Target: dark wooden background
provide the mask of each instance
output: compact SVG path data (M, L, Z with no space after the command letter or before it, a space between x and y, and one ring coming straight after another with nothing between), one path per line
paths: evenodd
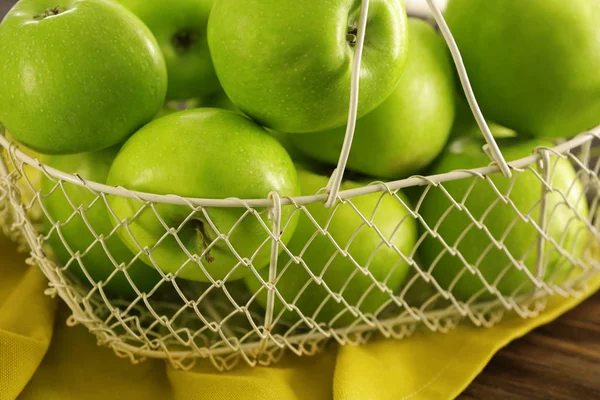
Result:
M0 0L0 17L2 17L7 13L10 8L15 2L11 0Z
M464 400L505 400L518 399L545 400L562 399L585 400L600 399L600 292L552 323L537 329L520 339L515 341L497 353L485 369L458 399Z
M537 329L523 338L512 343L498 353L483 371L459 398L465 400L503 400L520 399L545 400L562 399L585 400L600 399L600 292L575 309L550 324ZM0 17L4 15L15 2L12 0L0 0Z

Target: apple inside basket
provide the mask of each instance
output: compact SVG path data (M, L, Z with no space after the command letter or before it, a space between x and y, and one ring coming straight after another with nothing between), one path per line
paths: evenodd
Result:
M335 0L307 5L293 0L218 0L141 1L65 0L51 7L41 0L20 0L0 24L0 148L0 216L8 233L17 232L50 282L50 294L58 294L73 310L72 323L81 322L122 356L169 358L177 367L189 367L197 357L210 357L218 368L229 369L242 358L251 364L275 362L285 349L312 355L331 337L342 343L363 343L374 331L400 339L421 326L446 332L466 317L478 325L491 326L510 310L525 318L540 312L548 295L574 296L598 269L598 161L594 144L600 122L600 4L591 0L531 0L525 5L520 1L451 0L444 14L431 2L432 22L408 16L401 0Z

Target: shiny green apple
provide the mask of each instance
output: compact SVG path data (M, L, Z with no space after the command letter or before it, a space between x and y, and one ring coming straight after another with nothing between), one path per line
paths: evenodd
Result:
M203 98L202 105L204 107L220 108L223 109L239 112L239 109L236 107L223 90L221 90L208 97Z
M478 0L450 0L445 16L462 54L475 93L485 116L498 123L521 133L538 137L568 137L600 124L600 20L600 0L506 0L500 1Z
M352 61L354 57L361 0L341 0L304 2L295 0L247 0L241 5L238 0L217 0L210 15L208 27L208 41L217 75L226 93L236 106L260 124L278 131L298 133L321 131L338 127L346 122L348 114ZM408 38L406 27L406 14L401 0L371 0L364 51L361 65L359 115L363 115L375 108L393 91L401 76L407 56Z
M42 182L41 195L44 212L44 229L48 237L48 242L59 264L73 274L83 283L101 283L108 294L135 297L136 292L131 283L141 292L149 292L162 279L159 273L134 257L131 251L124 245L111 224L108 210L104 201L86 188L65 182L62 187L49 178L43 177ZM118 151L118 147L112 147L101 151L71 155L44 157L43 162L64 172L76 174L87 180L105 184L110 166ZM104 236L106 249L95 237ZM81 263L73 256L77 253L82 254ZM117 271L116 266L123 264L124 270Z
M391 95L377 108L361 118L357 122L353 145L348 161L347 169L382 178L395 179L405 177L418 171L429 164L442 150L450 134L455 112L454 100L455 92L453 69L446 45L442 37L437 34L432 26L424 21L416 19L408 19L408 32L410 40L407 65L398 85ZM331 131L289 136L299 150L318 160L332 164L337 164L345 137L345 126Z
M295 167L285 149L263 129L247 118L236 113L220 109L194 109L168 115L152 122L133 135L125 144L111 167L107 183L132 190L166 195L172 194L184 197L219 199L231 198L248 199L266 199L271 191L277 191L281 197L299 195L299 189ZM147 246L151 253L143 259L148 263L154 263L165 272L176 273L182 278L199 281L214 279L237 279L250 272L250 268L240 264L240 257L250 260L255 268L262 268L269 262L270 252L269 235L260 220L270 228L272 223L268 218L268 210L261 208L259 216L248 213L245 207L193 209L186 205L155 204L156 213L136 200L113 196L108 200L119 220L127 223L130 234L123 230L119 231L122 238L134 253ZM282 242L286 243L291 237L298 221L292 206L283 206L282 211ZM192 262L186 253L193 257Z
M463 137L482 138L483 134L477 122L467 101L463 95L458 94L456 97L456 114L450 136L450 141ZM513 138L518 136L517 132L489 120L485 120L494 138Z
M164 102L167 83L165 63L153 35L137 17L117 3L107 0L21 0L9 12L0 26L0 122L18 141L42 153L53 154L75 153L99 150L118 144L150 120L159 110Z
M227 97L223 91L220 91L209 96L201 98L192 98L185 101L167 101L159 112L155 115L154 120L176 112L197 108L219 108L239 112Z
M410 267L396 251L407 257L411 256L417 237L416 223L399 200L387 194L375 193L352 198L350 203L338 204L334 209L326 209L322 203L311 204L306 207L312 218L303 213L300 218L297 229L288 246L290 252L304 261L299 264L292 262L287 252L281 253L278 265L276 288L288 304L294 303L301 313L308 317L313 317L317 322L338 326L347 325L355 319L344 303L337 303L324 285L333 293L340 294L350 307L365 314L376 313L392 300L388 291L395 293L405 280ZM314 194L327 185L329 176L317 173L301 167L298 172L302 195ZM258 293L255 300L266 308L267 291L255 274L246 278L246 284L252 293ZM294 322L300 318L298 313L291 311L284 314L282 318L288 322ZM362 184L346 180L342 186L342 190L358 188ZM276 295L274 311L276 316L284 307L280 300ZM269 272L267 267L259 272L263 280L268 280ZM344 257L332 241L348 252L350 256ZM322 279L321 285L312 278L308 271ZM358 266L368 269L369 275L361 273ZM376 282L385 286L385 292L376 286ZM385 245L384 238L398 249ZM368 221L374 225L369 227L358 212ZM398 197L407 203L406 198L399 192ZM327 231L327 235L320 233L321 228Z
M474 184L474 178L455 180L443 183L444 190L458 203L464 203L466 210L458 210L441 189L431 188L423 201L420 213L429 227L435 230L448 246L456 249L459 254L453 256L445 249L440 240L429 235L419 248L424 268L432 268L433 276L443 288L448 289L460 300L467 300L475 296L479 299L494 298L492 294L487 291L479 277L466 270L465 262L478 269L487 282L494 285L502 295L525 294L533 285L526 273L513 265L513 260L531 271L535 277L539 234L533 224L520 217L531 218L539 227L541 212L542 182L536 174L545 175L534 165L529 169L515 173L513 179L506 179L499 172L489 175L491 182L481 180ZM583 187L570 161L553 156L551 160L551 178L549 184L553 191L546 199L547 236L576 259L581 256L588 242L585 222L588 218L588 206ZM468 169L486 166L491 161L481 148L482 140L464 139L452 144L433 169L432 174L444 173L459 169ZM546 274L540 277L549 282L560 283L572 272L573 265L557 249L550 241L545 241L544 262L546 266ZM532 155L536 147L552 147L547 141L535 140L518 143L510 139L498 141L505 157L512 161ZM483 225L479 227L472 223L471 217ZM511 201L506 203L500 199L500 194ZM497 248L495 241L504 245Z
M186 101L167 101L163 106L159 112L155 115L153 119L158 119L165 116L181 111L199 107L204 102L199 99L190 99Z
M166 61L168 76L168 82L167 99L182 100L209 95L220 90L220 86L214 70L208 47L206 35L208 19L214 0L178 0L174 1L154 0L117 0L139 17L149 28L155 36Z

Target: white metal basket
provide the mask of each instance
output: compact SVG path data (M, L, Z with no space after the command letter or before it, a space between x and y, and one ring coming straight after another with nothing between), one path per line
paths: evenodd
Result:
M276 192L263 199L199 199L137 192L87 181L76 175L54 169L29 156L4 136L0 135L1 160L0 167L0 223L7 233L28 247L32 262L38 265L49 280L48 294L60 296L72 310L69 324L83 324L105 345L135 362L148 357L168 359L177 368L191 368L198 358L208 358L220 370L232 369L241 359L251 365L274 363L287 351L302 355L316 354L331 338L342 344L361 344L377 333L386 337L404 338L420 327L439 332L447 332L466 319L481 327L493 327L509 310L525 318L534 316L544 309L546 297L557 294L566 297L579 295L589 279L600 271L597 243L600 239L599 222L596 217L600 200L600 163L593 150L592 141L600 136L600 127L550 148L538 148L530 157L506 163L478 108L457 48L439 11L432 0L428 1L435 19L451 50L470 104L488 143L493 165L432 176L416 176L393 182L378 182L356 189L339 191L353 135L358 101L358 79L369 1L363 0L356 50L347 136L338 166L327 188L321 193L294 198L280 198ZM108 235L99 235L87 224L95 239L85 252L71 252L70 262L60 266L54 261L47 240L72 218L84 218L92 205L72 204L72 214L67 220L57 221L45 209L44 200L49 194L40 190L39 179L52 180L54 189L68 197L67 187L83 187L95 196L94 204L103 204L112 212L108 200L113 195L137 200L139 207L161 218L156 205L173 204L187 209L190 217L201 213L210 219L211 210L227 207L241 209L240 219L256 218L264 227L264 241L260 247L270 249L269 279L261 282L261 291L267 292L267 306L265 310L256 303L257 293L251 292L239 281L207 277L207 283L189 282L173 274L160 273L162 278L152 290L136 292L131 300L111 298L103 289L115 275L124 274L136 259L152 253L153 247L142 247L130 262L118 263L112 258L115 273L104 282L96 282L86 273L88 282L81 282L69 272L74 268L85 270L85 256L95 248L107 249L105 243L120 229L126 229L133 219L123 221ZM310 213L306 205L325 202L333 214L342 206L352 208L363 222L357 229L370 229L380 234L382 246L394 248L399 259L410 266L411 274L399 291L394 291L372 275L367 266L356 263L353 273L372 278L371 290L383 292L388 298L376 312L365 313L345 299L344 288L333 292L325 280L311 272L307 284L322 286L330 295L323 301L340 303L341 310L335 318L325 320L317 313L307 314L291 299L282 297L277 286L278 277L291 265L304 266L301 254L293 254L280 239L288 221L282 219L282 208L287 207L309 219ZM418 248L426 238L440 240L444 252L459 257L458 243L447 243L437 232L438 224L427 223L420 214L422 200L436 192L448 198L450 205L442 220L453 209L470 217L469 228L489 237L490 245L504 252L511 262L507 267L524 271L531 282L531 290L517 290L507 296L496 289L497 282L487 282L474 265L465 262L463 273L478 276L486 290L461 301L437 283L431 272L437 265L424 265L417 257ZM504 244L505 236L494 238L486 227L486 221L473 217L466 204L473 187L481 184L490 186L498 196L489 209L502 204L512 206L515 221L533 226L532 251L536 253L536 269L529 272L522 260L511 256ZM590 239L584 254L575 254L547 234L546 199L550 193L558 193ZM399 202L408 215L396 223L400 226L410 219L420 226L420 236L414 249L405 254L379 232L373 220L383 200ZM551 171L559 159L568 160L575 168L589 204L590 217L580 215L567 196L552 186ZM502 173L513 182L522 174L531 174L542 183L539 201L529 210L523 211L514 206L510 191L501 192L489 175ZM558 252L573 266L567 280L543 279L546 262L544 249ZM353 259L349 243L336 243L324 226L315 226L316 234L328 238L336 249L336 256ZM468 180L470 189L463 198L453 198L445 188L448 181ZM231 248L238 260L232 269L247 268L249 274L259 275L251 257L242 257ZM361 211L353 203L362 196L380 196L373 210ZM420 187L412 206L398 196L398 190ZM204 254L188 254L189 263L203 271ZM165 226L164 238L177 240L180 227ZM214 226L216 240L231 245L228 239L233 232L221 232ZM51 222L50 234L41 229L39 222L45 218ZM335 324L340 315L351 316L346 324ZM290 261L282 268L277 262L286 256ZM274 306L277 300L285 307L278 313ZM297 316L291 323L285 312Z

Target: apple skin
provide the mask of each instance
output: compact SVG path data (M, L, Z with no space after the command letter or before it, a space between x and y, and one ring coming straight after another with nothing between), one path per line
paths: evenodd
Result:
M532 225L519 219L512 205L501 202L498 195L488 182L480 181L474 187L465 203L466 207L475 219L483 222L494 238L499 241L506 234L503 241L507 249L516 260L523 260L524 264L535 276L538 233ZM547 197L548 235L559 243L576 258L581 256L587 243L587 229L583 221L575 219L576 215L566 204L559 192L552 192ZM511 262L503 250L497 248L485 232L473 226L461 240L457 248L467 262L475 266L485 250L490 249L478 265L483 277L491 284ZM539 225L542 183L531 170L527 170L508 180L498 173L491 174L490 178L501 194L509 193L515 208L525 215L529 214ZM464 139L452 144L430 173L437 174L460 169L478 168L489 164L489 159L481 148L482 140ZM551 188L566 194L568 201L583 218L588 218L588 205L582 185L568 160L551 157L552 171ZM431 189L423 201L420 213L429 227L433 229L452 203L440 189ZM465 212L454 208L436 230L449 246L453 247L472 221ZM481 290L477 300L491 299L496 297L488 292L477 276L465 271L451 291L458 300L467 301ZM560 283L569 275L572 265L556 249L550 242L546 242L545 258L547 262L546 281ZM461 259L446 252L437 263L431 274L444 289L449 289L450 285L464 267ZM534 286L523 270L519 272L513 264L497 285L501 294L508 296L514 293L524 294ZM510 139L500 139L499 144L506 159L511 161L532 155L537 146L553 147L548 142L538 139L520 143ZM443 245L429 235L419 248L424 268L429 268L442 252ZM464 179L443 183L443 187L460 203L472 184L474 179ZM486 212L493 202L495 206L490 213Z
M236 107L223 90L221 90L208 97L203 100L203 107L219 108L237 112L240 113L240 110Z
M159 110L164 102L167 84L165 62L151 33L139 19L120 5L108 0L62 0L55 2L44 0L22 0L9 11L0 27L0 121L16 139L31 148L45 154L65 154L94 151L118 144L150 120ZM36 17L57 8L59 14L41 19Z
M456 114L450 137L450 142L463 137L480 138L483 138L483 133L478 125L467 101L463 95L457 94L456 99ZM494 138L513 138L518 136L517 132L487 119L485 120Z
M187 108L182 109L178 106L180 105L169 104L165 104L161 110L157 113L153 119L154 120L159 119L165 116L173 114L177 112L179 112Z
M220 85L215 73L207 42L206 33L209 16L214 0L180 0L168 2L161 0L119 0L119 2L140 18L154 34L166 61L168 76L167 98L171 100L185 100L190 98L207 96L220 90Z
M154 120L176 112L197 108L219 108L237 112L243 115L233 104L222 90L212 95L204 98L192 98L185 101L170 101L166 102L160 111L155 115Z
M396 291L404 282L410 266L391 248L384 245L380 236L375 229L366 227L363 220L349 204L339 204L335 210L325 208L321 203L307 205L308 210L316 222L330 234L340 247L348 250L352 258L362 267L366 266L378 282L384 282L389 289ZM276 286L285 301L291 304L306 284L312 281L295 303L299 310L307 317L314 317L315 321L337 326L346 326L356 319L343 303L337 303L330 297L322 308L317 312L321 304L328 296L327 290L314 282L302 264L290 263L289 255L284 251L279 257ZM310 270L317 276L323 274L323 280L334 293L339 293L346 282L357 269L352 261L339 255L332 259L337 250L329 238L317 233L318 229L307 215L302 213L295 233L288 247L292 254L302 258ZM380 202L377 212L372 220L383 236L389 239L406 257L412 253L417 237L416 223L397 199L387 195L382 199L381 192L357 197L350 200L366 219L370 219L376 206ZM374 284L372 278L358 273L350 281L342 293L346 301L364 313L374 313L391 298L388 293L381 292L375 285L362 302L361 297ZM303 195L315 194L327 185L329 176L315 173L299 166L298 175ZM250 275L244 281L253 294L258 292L262 285L256 275ZM263 288L255 298L262 307L266 307L267 291ZM294 311L284 313L282 319L292 323L301 317ZM346 181L342 185L342 191L364 186L359 182ZM274 308L274 316L284 308L276 294ZM262 278L268 282L269 267L259 271ZM315 239L303 253L304 248L314 235ZM360 232L354 237L355 231L362 225ZM406 202L404 195L399 192L398 196ZM323 272L324 268L330 261L327 271Z
M422 20L408 18L408 33L410 40L407 64L397 87L387 99L373 111L358 119L352 148L348 160L347 169L380 178L398 179L414 173L426 166L442 151L450 133L455 113L455 89L453 69L446 45L442 37L437 34L431 25ZM331 131L298 135L289 135L295 146L310 157L332 164L337 164L344 140L346 128L341 127Z
M44 177L42 181L42 203L45 210L54 222L59 222L59 228L52 230L52 224L47 216L43 218L44 231L48 236L48 242L59 264L64 267L72 258L60 235L64 238L72 253L78 252L84 253L96 240L85 221L86 219L97 235L103 235L108 238L105 242L108 250L117 263L130 263L134 256L113 230L108 211L102 199L96 200L96 196L87 189L66 182L64 186L68 199L61 188L51 179ZM118 147L112 147L101 151L74 155L48 156L43 158L44 163L62 171L79 175L84 179L105 184L110 166L118 151ZM115 267L99 241L82 259L82 263L95 283L105 280L115 272ZM158 272L137 259L127 269L127 273L140 292L149 292L162 278ZM105 292L113 295L129 297L136 297L136 292L127 279L124 272L117 272L104 287ZM77 260L73 259L66 270L74 275L83 283L90 283ZM76 207L83 207L85 220L80 214L76 214L69 201Z
M107 183L133 190L161 194L176 194L183 197L208 198L237 198L246 199L267 198L270 192L277 191L281 197L298 195L300 191L295 167L285 149L262 128L246 117L227 110L206 108L184 111L168 115L152 122L133 135L125 144L111 167ZM197 254L212 279L222 279L231 272L227 280L239 279L251 269L241 266L230 272L239 260L221 238L205 255L204 250L217 236L204 215L198 211L179 231L179 238L191 254ZM119 220L127 220L135 240L124 230L120 231L121 237L133 252L138 250L137 242L143 247L153 247L166 232L153 211L147 207L133 220L141 205L138 201L112 195L109 201ZM228 238L240 257L251 258L261 244L269 237L256 216L247 215ZM151 257L163 271L174 273L189 259L173 236L169 236L152 250ZM247 210L243 208L207 208L206 212L221 233L227 234ZM167 225L177 229L191 213L190 207L157 203L156 208ZM282 211L282 243L288 243L298 222L292 206L283 206ZM189 263L177 273L180 278L198 281L210 281L196 263ZM271 245L267 243L253 258L254 268L261 268L269 263ZM267 227L272 225L265 208L260 215ZM142 260L152 263L146 255Z
M307 3L294 0L246 0L242 8L238 0L218 0L213 6L208 25L208 43L218 77L227 95L240 110L262 125L281 132L306 133L336 128L345 124L348 115L352 62L355 51L347 34L357 27L360 11L360 0L337 0ZM370 4L368 25L362 62L360 80L359 115L363 115L375 108L393 91L401 76L407 57L408 38L406 26L406 14L401 0L373 0Z
M524 134L539 137L569 137L600 124L600 6L600 2L593 0L506 0L500 1L478 0L451 0L445 16L462 54L475 94L486 117L502 125Z

